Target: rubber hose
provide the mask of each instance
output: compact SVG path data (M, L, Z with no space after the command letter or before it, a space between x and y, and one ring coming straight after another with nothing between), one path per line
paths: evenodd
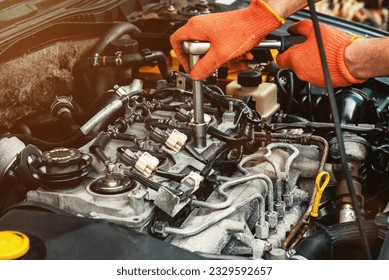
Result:
M296 255L301 255L307 259L316 260L328 260L332 257L331 255L334 248L343 245L351 244L355 245L358 244L362 246L360 243L361 238L357 223L358 222L350 222L333 225L327 228L324 228L318 231L301 241L301 242L296 248ZM370 243L378 238L378 233L373 220L363 221L364 230Z
M97 43L95 48L93 52L93 55L97 53L101 55L110 42L119 38L123 35L127 34L130 35L139 34L142 32L139 28L132 24L127 22L122 22L124 23L119 23L110 28L107 32L105 36L100 39Z
M90 152L95 155L98 159L104 163L108 162L110 159L106 154L104 151L105 148L110 140L110 138L109 134L105 132L100 132L92 144L89 149Z
M111 134L111 138L119 140L128 141L132 142L136 144L142 139L139 139L134 135L123 133L116 133L112 135Z
M63 141L59 142L50 142L46 141L33 137L29 135L19 134L15 134L7 135L7 137L14 136L18 138L20 140L27 145L31 144L35 146L44 151L50 150L58 147L77 148L82 146L89 142L96 135L90 135L86 136L79 130L77 130L74 135L67 139Z
M100 56L96 59L95 57L88 57L82 58L76 62L72 70L73 76L75 77L80 74L84 73L87 69L100 68L98 67L125 66L133 66L138 67L146 65L153 62L157 62L158 67L163 78L167 81L170 77L170 72L169 67L166 60L166 56L161 51L156 51L146 55L144 55L142 53L126 54L122 55L120 61L117 56Z
M164 79L168 81L169 81L170 77L170 69L167 63L166 57L164 53L160 51L154 51L150 54L146 55L146 61L148 62L152 62L156 61L158 66L158 68L163 78Z
M66 111L64 112L63 112L58 115L58 119L60 123L62 128L63 128L66 135L67 136L69 137L73 135L76 131L80 129L80 127L75 121L71 113Z
M296 115L288 114L276 113L273 117L273 122L280 123L292 123L297 122L308 123L310 122L306 119L302 117Z

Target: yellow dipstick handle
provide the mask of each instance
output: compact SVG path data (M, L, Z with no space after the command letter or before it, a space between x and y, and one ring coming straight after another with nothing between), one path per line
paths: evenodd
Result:
M322 195L330 180L330 174L324 170L317 175L315 182L316 188L316 193L312 209L310 215L315 218L319 216L318 215L319 206ZM325 179L322 185L321 182L324 175Z

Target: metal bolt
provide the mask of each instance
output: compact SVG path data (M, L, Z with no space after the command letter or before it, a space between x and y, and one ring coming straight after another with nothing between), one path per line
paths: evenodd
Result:
M99 218L98 214L95 212L91 212L90 215L91 218Z
M13 170L8 170L8 176L11 178L15 178L16 176Z
M107 164L107 168L109 173L113 173L115 166L115 164L111 162Z
M229 103L229 107L228 111L229 113L233 113L234 109L233 103L231 100Z
M290 258L296 254L296 250L295 249L291 249L287 251L287 257Z

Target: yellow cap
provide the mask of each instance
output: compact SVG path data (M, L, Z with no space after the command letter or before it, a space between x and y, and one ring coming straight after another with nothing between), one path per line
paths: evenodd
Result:
M24 234L16 231L0 231L0 260L7 260L18 259L22 257L29 251L30 245L30 241L28 237Z

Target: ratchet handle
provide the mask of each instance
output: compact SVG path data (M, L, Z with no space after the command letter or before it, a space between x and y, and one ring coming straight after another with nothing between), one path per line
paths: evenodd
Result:
M292 35L288 36L284 36L280 37L281 45L281 46L279 49L279 53L283 53L284 52L291 47L296 45L299 44L304 43L307 39L307 37L303 35Z

